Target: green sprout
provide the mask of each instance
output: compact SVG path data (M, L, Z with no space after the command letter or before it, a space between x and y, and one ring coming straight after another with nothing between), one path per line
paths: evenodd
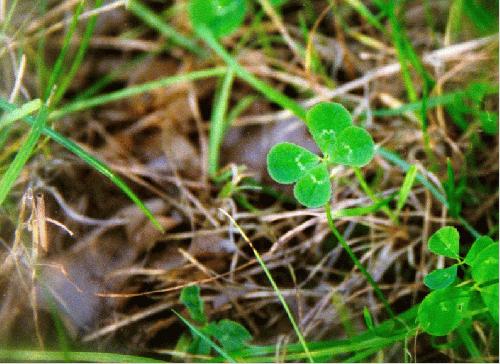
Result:
M426 296L419 307L418 314L418 320L421 328L426 332L434 336L444 336L458 328L462 321L484 311L489 312L494 322L498 325L498 293L499 283L498 264L499 244L487 236L481 236L475 240L464 259L459 256L460 239L459 232L453 227L444 227L433 233L428 242L428 249L433 253L456 260L458 262L447 268L434 270L424 278L424 284L433 291ZM461 282L457 276L457 268L464 265L465 278Z
M307 128L324 156L319 156L306 149L292 143L280 143L271 148L267 157L268 172L275 181L284 184L296 183L294 189L294 195L299 202L307 207L319 207L330 201L331 191L329 167L334 163L353 167L361 167L369 163L374 155L374 143L372 137L365 129L352 125L352 118L349 112L341 105L337 103L324 102L316 105L307 112L306 119Z

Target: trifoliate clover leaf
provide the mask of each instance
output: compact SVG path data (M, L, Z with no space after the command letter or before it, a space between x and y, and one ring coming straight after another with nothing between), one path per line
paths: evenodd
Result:
M310 169L318 164L320 160L318 156L306 149L292 143L280 143L271 148L267 156L267 165L269 175L276 181L280 183L287 184L295 182L301 177L305 175Z
M309 170L308 173L299 178L294 188L294 195L299 202L305 206L311 208L319 207L328 202L331 196L331 185L328 170L326 164L323 163Z
M442 336L446 335L458 327L465 315L470 297L470 292L464 289L453 287L447 287L447 288L435 290L425 297L419 307L417 317L421 327L426 332L435 336Z
M316 105L307 112L306 118L306 122L308 129L319 148L325 154L329 153L329 149L333 144L337 135L344 129L352 125L352 118L348 110L340 104L336 103L324 102Z
M480 252L488 246L495 243L489 236L482 236L478 238L477 238L472 245L467 254L464 261L465 263L471 266L474 264L474 261Z
M336 137L333 143L329 148L329 154L331 161L340 164L355 167L361 167L369 163L372 159L374 155L374 143L372 138L366 130L362 128L354 126L349 126L341 131Z
M219 38L228 35L238 28L243 22L245 18L247 7L247 0L190 0L188 9L190 20L195 30L200 31L207 29L211 31L215 37Z
M431 289L435 290L445 288L451 285L455 280L457 276L457 267L458 266L454 265L450 267L443 269L437 269L433 271L424 277L424 284Z
M436 254L456 259L460 258L459 257L459 233L456 228L452 227L443 227L434 233L430 238L428 242L428 249L432 252Z

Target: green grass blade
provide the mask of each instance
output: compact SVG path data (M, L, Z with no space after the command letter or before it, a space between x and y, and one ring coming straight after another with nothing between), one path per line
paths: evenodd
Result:
M127 9L151 27L156 29L164 36L175 44L184 48L190 51L196 55L203 58L207 55L207 52L194 41L178 32L177 30L166 23L166 22L138 0L129 0Z
M405 204L410 192L415 180L417 173L417 168L415 165L411 165L411 166L406 174L406 175L399 193L397 204L397 210L396 215L397 213L398 215L402 208Z
M19 350L8 350L0 349L0 360L22 362L54 362L65 361L68 357L70 361L77 362L96 362L107 363L111 362L122 363L161 363L165 362L151 358L138 356L109 353L93 352L73 352L51 351Z
M188 321L181 315L174 310L172 310L177 317L187 326L188 326L190 330L200 337L201 339L205 341L217 352L227 361L232 363L236 363L235 359L234 359L208 337L205 335Z
M401 158L395 153L385 149L386 148L377 148L377 154L378 154L388 161L399 167L399 168L407 173L410 168L412 166ZM426 189L430 191L433 196L441 203L446 207L449 208L449 204L445 196L428 180L421 174L417 172L415 179L423 185ZM473 228L463 217L459 216L458 219L463 226L476 238L480 237L481 235L478 231Z
M3 176L0 181L0 206L4 202L7 196L22 170L24 166L30 157L40 137L46 121L47 119L48 111L46 106L42 105L39 113L36 119L33 123L30 131L26 139L16 155L14 159Z
M348 4L355 10L370 24L378 30L384 33L386 32L385 28L376 16L374 16L370 10L359 0L346 0L344 1Z
M365 278L372 287L375 293L383 304L387 312L392 319L396 318L395 314L391 308L389 303L380 289L378 285L375 281L371 275L364 267L340 233L335 226L332 215L330 201L325 206L325 210L329 227L332 232L339 242L342 247L346 251L353 262L360 271L365 277Z
M58 103L64 95L69 86L71 82L74 78L82 62L87 50L90 43L91 38L94 31L97 19L97 14L94 14L88 21L78 49L71 66L70 69L61 81L58 86L53 97L52 101L53 105L57 105ZM99 8L104 0L96 0L94 8Z
M159 231L163 232L164 230L152 213L138 197L134 193L123 180L119 177L105 164L90 154L75 143L47 126L43 126L41 132L45 135L51 138L58 143L80 158L89 165L112 181L125 195L129 197L148 218ZM15 109L15 106L0 98L0 108L4 110L11 111ZM27 116L22 119L32 126L36 123L35 119L29 116Z
M78 100L70 103L58 110L53 111L49 116L49 120L58 119L68 114L88 109L114 101L137 95L146 92L163 87L167 87L177 83L179 83L212 77L223 76L227 71L227 67L216 67L218 68L207 69L179 75L171 76L142 84L129 87L110 93L82 100Z
M216 95L212 111L210 128L209 143L208 169L210 176L214 177L217 174L219 166L219 159L220 149L226 129L226 125L225 118L229 100L232 83L234 78L234 74L232 70L228 70Z
M40 99L34 99L24 104L3 116L0 120L0 130L5 127L18 120L23 118L28 115L36 111L41 107L42 103Z
M44 100L48 100L53 90L53 88L57 83L62 72L63 66L66 61L66 57L70 47L72 39L78 24L78 18L83 11L85 2L81 0L78 5L73 15L72 20L63 41L63 45L54 65L47 85L44 94Z
M375 203L370 205L357 207L353 208L349 208L338 210L332 214L333 218L352 217L361 216L376 212L383 208L383 207L388 205L389 202L393 200L394 196L391 196L385 199L380 200Z
M263 94L270 100L295 114L299 119L305 120L306 110L292 99L286 96L269 85L259 79L245 69L237 62L235 58L228 53L223 46L221 46L216 38L207 27L202 26L198 31L199 36L203 39L216 54L224 60L229 67L233 69L237 76L245 81L257 90Z
M250 240L245 233L234 219L223 209L219 209L223 214L227 216L230 220L237 228L244 239L249 245L253 251L256 258L265 273L286 313L290 322L309 361L309 362L313 363L314 361L309 350L306 342L296 322L290 309L277 285L272 276L270 272L267 268L259 253L255 248Z

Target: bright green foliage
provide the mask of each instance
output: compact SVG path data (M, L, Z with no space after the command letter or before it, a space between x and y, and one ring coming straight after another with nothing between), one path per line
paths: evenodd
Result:
M433 290L445 288L451 285L455 280L457 276L457 264L452 266L444 269L439 269L435 270L429 274L424 278L424 284L428 287Z
M294 188L294 194L298 201L305 206L310 208L322 206L331 198L331 185L327 167L325 163L323 163L311 169L297 181L297 183Z
M308 129L319 148L326 155L334 143L336 136L344 129L352 125L352 117L346 108L337 103L324 102L316 105L309 110L307 114L306 122Z
M246 342L252 339L252 336L245 327L236 322L227 319L223 319L216 324L211 322L206 328L206 333L215 338L221 345L223 349L230 352L242 349L246 346Z
M182 289L180 297L180 301L186 306L192 319L200 323L206 323L206 317L204 311L204 304L202 299L200 295L200 288L194 284L193 286L189 286Z
M490 245L496 243L488 236L481 236L475 240L465 258L465 263L471 266L474 264L474 261L480 252L485 248Z
M333 162L344 165L355 167L361 167L369 163L372 159L374 155L374 143L369 133L365 129L354 126L350 126L339 133L334 143L333 144L329 154Z
M180 300L186 307L192 319L197 322L200 326L196 326L186 321L190 329L192 335L192 339L185 335L181 336L176 347L193 354L200 355L209 355L212 348L220 350L213 340L217 341L221 346L223 351L229 352L239 350L245 347L247 342L251 340L252 336L245 327L236 322L230 320L224 319L217 322L208 322L207 318L205 314L203 301L200 295L200 288L197 286L188 286L181 291Z
M499 251L499 244L487 236L481 236L473 243L463 262L458 255L459 247L459 235L457 229L445 226L432 235L428 243L429 249L435 253L459 260L459 263L447 268L435 270L424 278L424 284L435 291L426 296L419 307L418 318L421 328L429 334L439 336L446 335L458 327L463 318L470 318L476 312L482 312L486 307L498 325ZM465 271L464 281L452 286L457 280L457 269L460 265ZM463 263L471 267L467 269Z
M431 293L424 299L419 308L418 313L418 320L423 330L428 333L435 336L441 336L446 335L453 330L458 327L463 318L466 311L470 297L469 292L463 289L452 287L448 287L443 289L439 289Z
M306 121L308 129L323 155L323 159L301 147L291 143L281 143L274 146L269 152L267 158L268 172L275 181L286 184L296 182L294 189L294 194L297 200L306 207L319 207L328 202L331 196L331 187L328 167L332 163L336 163L354 167L360 167L370 162L374 154L374 143L368 132L361 128L352 125L352 119L350 114L341 104L325 102L316 105L307 112Z
M228 35L241 26L245 18L247 8L247 4L246 0L190 0L188 9L190 20L196 31L203 31L207 29L211 31L215 37L219 38Z
M430 238L428 242L428 249L432 252L436 254L456 259L458 258L459 246L459 234L456 228L452 227L443 227L433 234Z
M287 184L295 182L301 177L305 175L310 169L318 164L320 160L318 156L306 149L291 143L281 143L274 146L269 152L267 156L267 163L270 176L276 181L280 183Z

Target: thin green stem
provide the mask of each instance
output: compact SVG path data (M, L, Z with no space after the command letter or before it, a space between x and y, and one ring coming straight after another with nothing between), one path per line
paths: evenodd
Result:
M244 68L221 46L216 38L209 28L202 26L197 31L199 35L215 53L225 61L227 65L231 67L237 75L239 77L248 83L257 90L262 93L270 100L281 106L285 109L289 110L302 120L305 120L306 116L306 110L294 100L284 95L256 77Z
M216 68L202 70L180 75L172 76L130 87L106 94L72 102L63 107L62 108L51 113L49 117L49 120L58 119L68 114L88 109L114 101L137 95L146 92L159 88L168 86L179 83L212 77L221 76L227 72L227 67L218 67Z
M219 166L219 161L220 149L226 128L226 123L225 119L232 85L234 77L234 72L229 69L223 79L215 99L211 120L209 139L209 143L208 170L211 177L213 177L217 174Z
M329 201L325 206L325 210L328 224L332 232L339 242L343 248L347 253L356 266L365 277L384 306L387 312L392 319L396 319L396 315L391 308L389 303L380 289L378 285L375 281L371 275L364 267L345 240L336 227L333 220L332 215L330 203Z
M363 190L374 203L376 204L381 201L380 200L375 194L370 187L366 181L359 167L353 167L353 168L355 175ZM398 219L397 215L392 212L387 206L383 206L381 209L391 220L394 224L398 225Z

